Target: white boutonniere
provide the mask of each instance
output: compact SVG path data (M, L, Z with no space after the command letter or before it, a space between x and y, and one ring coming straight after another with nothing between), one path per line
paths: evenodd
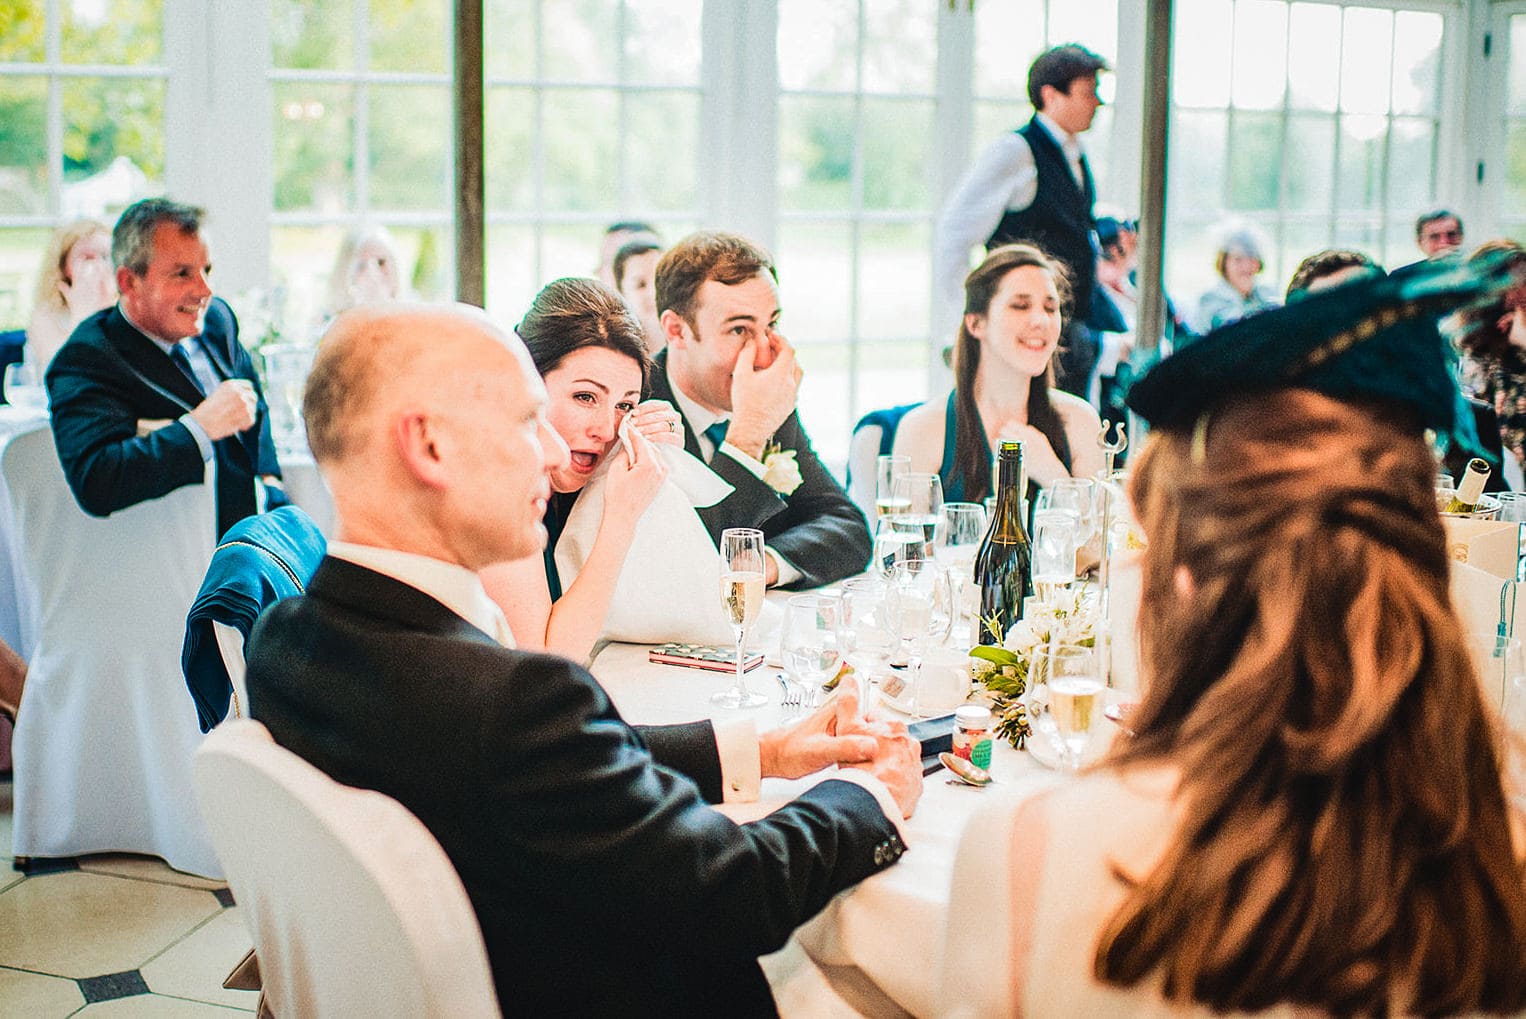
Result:
M796 458L796 450L783 450L778 444L770 442L765 447L762 463L765 469L763 479L772 489L784 496L790 495L802 484L803 480Z

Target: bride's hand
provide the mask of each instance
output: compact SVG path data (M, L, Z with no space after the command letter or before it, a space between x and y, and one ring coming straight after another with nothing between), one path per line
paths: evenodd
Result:
M647 399L630 412L631 427L651 442L682 447L684 443L684 425L679 413L668 401Z
M605 523L616 522L633 528L657 494L667 476L666 464L643 434L632 428L630 435L637 460L633 466L623 446L618 440L609 454L611 461L608 471L603 518Z

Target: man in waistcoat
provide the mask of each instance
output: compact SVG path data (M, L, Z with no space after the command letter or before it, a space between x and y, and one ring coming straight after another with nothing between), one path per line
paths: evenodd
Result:
M1035 244L1067 265L1073 294L1057 364L1059 386L1083 397L1097 357L1096 339L1077 327L1084 324L1096 331L1123 331L1126 327L1111 304L1094 297L1097 249L1094 232L1095 185L1080 141L1102 103L1097 91L1099 73L1110 69L1102 57L1074 43L1046 50L1029 68L1028 93L1036 112L1028 123L995 142L974 163L945 206L935 231L934 273L944 299L960 305L963 279L970 269L970 248L982 244L986 250L1019 241Z

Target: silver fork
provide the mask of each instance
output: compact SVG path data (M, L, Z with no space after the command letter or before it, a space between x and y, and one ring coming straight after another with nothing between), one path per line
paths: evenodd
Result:
M802 697L800 688L792 682L781 672L776 676L781 687L781 706L787 709L790 714L795 714L799 712L802 706Z

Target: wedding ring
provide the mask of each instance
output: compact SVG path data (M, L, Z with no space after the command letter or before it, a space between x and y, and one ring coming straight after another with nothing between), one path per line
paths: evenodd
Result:
M669 432L676 433L678 429L675 421L669 420L668 422Z

